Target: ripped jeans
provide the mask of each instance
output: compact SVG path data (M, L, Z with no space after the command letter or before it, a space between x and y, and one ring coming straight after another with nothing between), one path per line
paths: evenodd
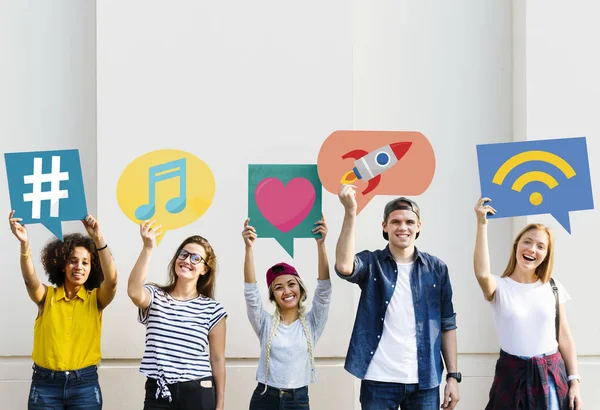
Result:
M34 364L33 369L32 381L29 394L28 405L28 410L44 410L48 409L57 410L98 410L102 409L102 396L98 380L97 367L93 366L71 371L54 371L40 367Z

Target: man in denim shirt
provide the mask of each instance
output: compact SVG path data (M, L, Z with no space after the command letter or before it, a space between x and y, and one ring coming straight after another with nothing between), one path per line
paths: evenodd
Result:
M417 249L414 244L421 228L420 212L416 202L402 197L389 202L384 209L383 236L389 243L384 250L361 252L355 255L356 187L352 185L342 185L338 196L345 209L344 221L336 249L335 269L338 276L361 287L361 295L344 369L361 379L360 401L363 410L386 410L390 409L431 410L440 408L439 386L443 369L442 355L448 372L442 408L454 409L459 400L458 385L462 376L457 371L456 316L452 303L452 290L446 265L439 259Z

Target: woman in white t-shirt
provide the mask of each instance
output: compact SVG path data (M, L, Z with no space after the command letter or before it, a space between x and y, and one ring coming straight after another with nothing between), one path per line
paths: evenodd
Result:
M313 233L320 234L321 238L316 238L318 253L318 279L311 310L307 313L304 303L307 297L307 290L295 268L285 263L279 263L269 268L266 274L267 286L269 290L269 299L275 306L275 313L271 316L265 311L257 285L254 265L253 246L257 237L255 229L246 220L242 234L245 245L244 275L247 312L252 327L259 338L261 350L256 378L258 383L250 402L249 410L280 410L309 409L308 384L316 380L316 374L313 350L324 329L327 319L330 302L331 288L328 260L324 241L327 233L327 228L324 218L316 223Z
M487 214L495 214L496 210L488 204L490 198L480 198L475 207L477 218L477 234L474 255L474 267L475 275L485 297L491 304L501 351L496 367L495 376L486 410L514 409L535 410L540 409L561 410L568 409L581 410L581 400L575 343L569 329L564 304L570 297L559 282L554 279L556 290L551 285L554 248L553 232L542 224L528 224L515 238L508 264L501 277L491 275L487 235ZM555 291L558 295L559 313L559 324L556 328L556 303Z
M169 264L169 276L167 285L144 284L150 265L151 254L156 246L156 239L161 233L161 226L154 226L155 221L145 221L140 226L140 232L143 242L143 247L128 280L128 296L139 309L138 320L146 326L145 350L139 371L146 376L144 410L224 410L225 368L226 312L219 302L213 300L217 264L215 253L207 240L199 235L190 236L179 245Z

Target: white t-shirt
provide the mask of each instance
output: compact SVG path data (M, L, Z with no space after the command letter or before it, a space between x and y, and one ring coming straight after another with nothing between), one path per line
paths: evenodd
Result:
M556 338L555 318L556 314L555 299L553 291L549 282L543 284L539 279L536 283L526 284L520 283L508 277L501 278L496 276L497 289L491 303L497 333L501 349L512 355L532 357L555 351L558 346ZM571 298L558 280L554 279L558 290L560 304L567 302Z
M418 363L415 316L412 293L410 283L410 273L414 263L397 263L398 274L395 289L386 311L381 339L367 370L364 379L368 380L409 384L418 383Z

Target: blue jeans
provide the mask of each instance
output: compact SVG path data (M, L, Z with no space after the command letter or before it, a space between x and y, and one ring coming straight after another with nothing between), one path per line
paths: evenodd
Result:
M429 389L419 391L418 384L407 384L362 380L360 392L360 400L362 410L397 410L399 405L401 410L438 410L440 406L439 386Z
M28 410L98 410L102 409L102 395L98 381L97 366L91 366L81 369L69 371L53 371L33 364L33 373L28 402Z
M556 390L556 387L554 379L552 375L548 373L548 386L549 390L548 394L549 404L548 410L560 410L560 404L558 398L558 394ZM556 353L556 350L553 351L539 356L542 357ZM528 360L532 357L524 356L518 356L524 360Z
M262 383L258 383L258 385L254 391L250 403L249 410L309 410L308 386L295 389L280 389L268 386L265 393L265 385Z

